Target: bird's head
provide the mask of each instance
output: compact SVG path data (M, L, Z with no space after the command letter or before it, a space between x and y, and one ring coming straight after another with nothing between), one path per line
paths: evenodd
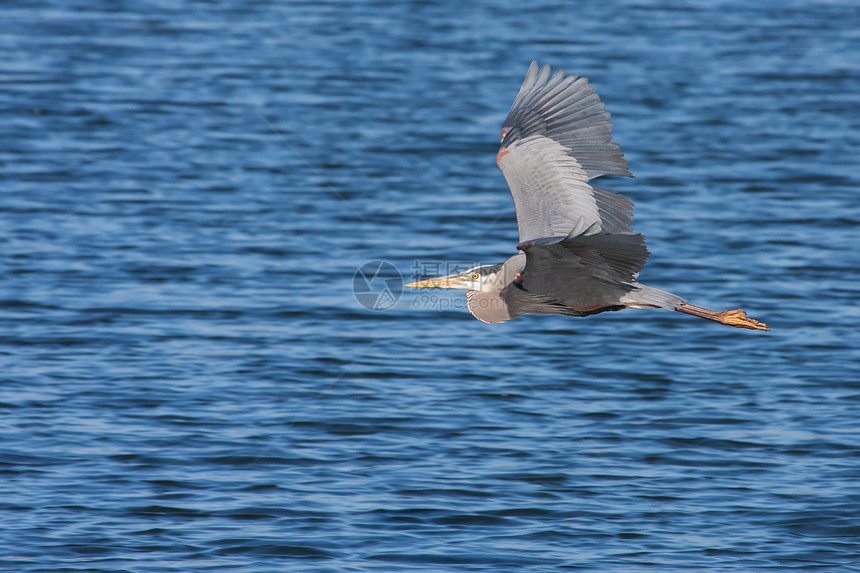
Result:
M489 292L498 291L504 288L502 273L503 262L499 264L478 266L459 273L416 281L403 286L416 288L421 287L431 287Z

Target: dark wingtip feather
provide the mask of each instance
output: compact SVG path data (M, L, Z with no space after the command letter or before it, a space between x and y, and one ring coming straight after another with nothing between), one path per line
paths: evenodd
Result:
M538 70L538 62L532 61L520 90L503 125L504 138L501 146L506 147L518 140L534 135L545 135L569 149L569 153L582 167L590 179L602 175L618 175L632 177L620 146L612 140L610 116L587 78L578 78L574 75L565 77L562 69L552 74L550 64L545 64Z

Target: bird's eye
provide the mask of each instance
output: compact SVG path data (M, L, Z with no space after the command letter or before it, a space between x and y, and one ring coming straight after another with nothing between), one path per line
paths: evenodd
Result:
M481 276L477 273L473 273L472 275L472 279L475 280L479 279L480 277Z

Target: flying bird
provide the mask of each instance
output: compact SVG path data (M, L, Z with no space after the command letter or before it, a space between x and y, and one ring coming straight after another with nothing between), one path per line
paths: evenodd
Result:
M467 308L474 317L485 323L500 323L527 314L551 314L583 316L629 308L664 308L740 328L768 330L765 324L749 317L742 309L715 311L688 304L683 297L637 282L637 277L649 255L643 235L632 231L633 202L621 194L591 184L592 179L607 175L632 177L620 147L612 140L610 116L588 79L565 75L561 69L553 73L547 63L540 69L533 61L501 130L501 145L495 159L509 186L514 201L519 234L518 253L501 263L476 267L463 272L409 283L406 287L435 287L467 290Z

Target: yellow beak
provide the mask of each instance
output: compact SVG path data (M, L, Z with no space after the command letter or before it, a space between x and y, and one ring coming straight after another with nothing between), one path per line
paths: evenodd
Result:
M456 274L426 279L413 282L403 285L406 287L418 288L425 287L448 288L469 288L468 281L462 277Z

